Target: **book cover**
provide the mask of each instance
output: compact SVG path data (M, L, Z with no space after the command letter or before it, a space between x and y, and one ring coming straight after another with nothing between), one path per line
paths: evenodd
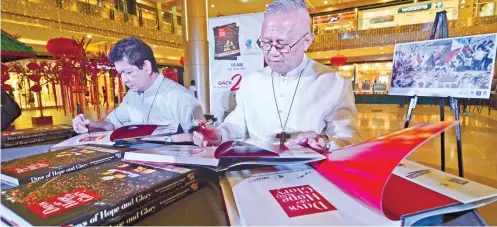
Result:
M58 176L83 169L120 158L123 156L123 152L130 149L117 148L110 146L95 146L88 145L86 146L75 146L40 154L12 160L1 163L1 178L2 182L12 185L16 185L29 183Z
M1 140L2 144L5 142L32 138L41 137L49 135L63 134L68 133L72 133L73 131L72 127L68 125L55 125L51 126L47 126L32 128L17 130L11 131L1 132Z
M13 140L2 142L1 143L1 148L8 148L21 146L31 144L37 144L49 141L59 140L69 138L72 136L72 132L68 131L59 131L48 135L32 137L30 138Z
M113 161L75 172L63 175L47 180L43 180L2 191L0 208L3 218L22 226L78 226L97 225L120 214L143 204L160 195L183 185L195 178L195 171L191 169L172 166L165 168L154 168L138 164L119 161Z
M142 220L154 214L159 212L171 204L182 199L192 193L198 190L200 185L196 180L194 180L187 183L187 184L161 196L138 208L127 212L120 215L103 223L102 226L127 226L134 225L138 223Z
M73 146L81 145L94 144L107 145L111 146L115 143L110 140L110 135L113 131L103 131L99 132L94 132L81 134L67 139L51 147L53 148L57 148Z
M326 159L313 163L309 166L290 166L285 169L278 167L255 170L228 172L227 177L232 189L239 216L240 222L249 225L380 225L401 224L409 226L424 218L440 214L451 213L473 209L497 201L497 189L448 174L404 159L410 153L430 139L456 124L455 122L439 122L422 124L387 135L336 150L326 155ZM279 211L271 213L272 218L261 218L271 210ZM246 198L245 193L250 193L252 197Z

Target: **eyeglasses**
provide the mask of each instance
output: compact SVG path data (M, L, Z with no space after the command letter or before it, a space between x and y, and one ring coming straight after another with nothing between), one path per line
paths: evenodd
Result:
M260 48L265 51L270 51L274 45L275 49L276 47L276 50L283 54L284 53L290 53L291 49L292 48L297 44L305 37L310 33L306 33L306 34L293 44L292 45L286 44L279 44L273 45L272 42L263 42L260 37L257 42L257 43Z

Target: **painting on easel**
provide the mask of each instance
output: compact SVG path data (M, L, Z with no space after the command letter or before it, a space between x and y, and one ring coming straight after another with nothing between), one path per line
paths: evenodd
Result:
M472 98L488 99L490 95L491 84L494 73L497 34L486 34L482 35L450 38L399 44L395 46L393 62L393 70L391 78L391 86L388 95L443 97Z

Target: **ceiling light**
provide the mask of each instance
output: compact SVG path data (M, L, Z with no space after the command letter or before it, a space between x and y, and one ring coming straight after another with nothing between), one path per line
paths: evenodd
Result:
M213 3L211 6L211 8L214 8L215 7Z
M163 62L162 58L160 61L161 62Z
M156 48L156 45L153 45L153 48Z
M266 8L270 5L266 4L266 6L265 4Z
M328 1L324 1L324 4L328 4Z
M161 12L161 14L165 14L165 12Z
M87 38L92 38L92 36L93 35L89 34L88 33Z

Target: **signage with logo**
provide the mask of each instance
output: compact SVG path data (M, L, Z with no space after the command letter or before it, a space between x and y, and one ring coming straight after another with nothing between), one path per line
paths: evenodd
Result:
M355 20L356 18L356 12L354 11L350 11L352 12L348 12L332 14L320 16L316 16L312 18L313 24L313 25L324 24L330 24L339 22L344 21Z
M394 16L392 15L386 15L388 16L383 16L372 18L370 20L370 24L376 24L381 23L390 22L394 21Z
M412 6L403 7L398 9L398 13L402 13L418 11L431 9L432 5L431 3L426 3L428 4Z
M233 110L236 106L236 102L234 98L242 83L245 76L254 71L263 69L264 65L264 60L262 51L257 44L257 40L260 36L263 19L263 13L211 18L208 23L209 27L208 33L209 43L209 61L210 113L217 117L219 124L223 121L227 114ZM226 50L217 48L216 41L223 43L223 41L229 41L237 44L236 48ZM224 53L228 55L219 56Z

